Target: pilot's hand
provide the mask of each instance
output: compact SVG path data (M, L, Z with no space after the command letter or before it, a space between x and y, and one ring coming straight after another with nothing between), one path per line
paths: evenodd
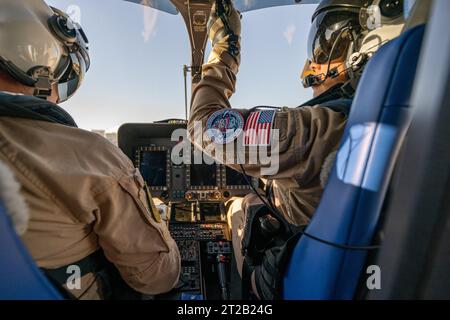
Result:
M221 57L224 52L228 52L236 61L239 65L240 59L240 52L241 16L239 12L235 9L231 0L216 0L213 5L208 23L209 38L212 42L212 51L208 61L208 63L213 63L221 61Z
M265 251L261 265L256 266L252 275L252 286L253 292L259 299L266 300L277 300L281 291L282 283L282 274L280 267L284 265L283 261L286 259L286 252L283 247L274 247Z

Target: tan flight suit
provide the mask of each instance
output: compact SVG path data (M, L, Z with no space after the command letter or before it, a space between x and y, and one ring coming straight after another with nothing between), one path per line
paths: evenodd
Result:
M31 215L28 230L22 238L39 267L53 269L76 262L102 248L108 260L117 267L123 279L133 288L142 293L152 295L169 291L177 284L180 271L180 257L176 244L170 235L166 225L150 213L141 175L128 158L115 146L99 135L76 128L42 121L14 118L0 117L0 159L12 169L22 186L22 192L30 209ZM70 291L77 297L83 299L102 299L100 284L92 273L84 276L81 282L81 289Z
M320 106L312 106L300 108L284 108L275 115L273 128L279 130L279 170L275 175L263 177L260 171L262 165L244 165L245 172L252 176L272 180L273 186L274 204L284 215L288 221L297 225L304 225L308 223L319 203L323 190L320 177L323 165L327 158L338 149L346 122L346 117L342 114ZM197 147L206 150L211 142L203 140L202 145L198 145L199 134L204 134L203 132L195 134L194 127L196 122L202 122L202 128L206 130L206 123L211 114L225 108L231 108L229 99L234 92L238 67L235 59L227 52L223 52L218 61L204 65L202 71L202 79L194 90L191 111L191 115L188 126L193 143L197 142ZM230 205L229 213L231 217L233 236L233 243L237 259L240 260L241 254L240 250L245 218L245 208L249 205L260 202L256 195L250 195ZM244 120L249 114L249 110L241 110ZM229 165L235 169L241 171L240 165ZM229 164L229 159L217 159L221 162ZM245 153L249 154L249 147L246 147ZM238 268L242 264L238 260Z

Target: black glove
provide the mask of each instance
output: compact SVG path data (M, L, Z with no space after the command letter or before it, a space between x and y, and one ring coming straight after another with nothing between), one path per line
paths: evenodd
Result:
M261 264L255 267L254 273L256 288L256 295L260 297L263 300L278 300L282 298L283 281L286 269L289 259L291 256L294 248L300 237L300 233L293 236L282 245L275 246L265 251Z
M212 42L212 50L207 63L214 63L221 61L221 57L224 52L228 52L236 61L238 65L240 62L240 45L241 23L240 19L241 17L240 13L235 9L231 0L216 0L213 5L207 27L209 31L209 38Z
M273 300L278 298L281 292L282 282L282 274L279 266L283 256L282 247L275 247L266 251L262 261L261 265L255 267L254 272L256 288L256 294L263 300Z

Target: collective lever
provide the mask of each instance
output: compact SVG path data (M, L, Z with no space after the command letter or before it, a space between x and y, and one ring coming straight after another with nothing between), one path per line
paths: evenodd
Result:
M229 291L227 281L226 266L228 262L228 257L222 254L218 254L217 257L218 270L219 280L222 297L223 300L229 300Z

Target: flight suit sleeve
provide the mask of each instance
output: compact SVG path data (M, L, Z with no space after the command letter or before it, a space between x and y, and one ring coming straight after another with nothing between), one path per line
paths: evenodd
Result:
M230 142L233 146L228 145L223 148L234 150L231 154L227 152L217 153L213 142L207 138L208 119L219 110L232 109L229 100L235 89L238 67L235 61L228 53L224 52L219 62L204 64L202 71L202 79L194 90L191 109L191 115L188 125L190 139L193 144L220 162L242 172L241 163L246 173L252 176L274 179L294 178L306 184L312 177L317 177L326 158L337 149L345 124L346 118L343 114L318 106L298 108L284 108L276 112L272 124L273 139L271 145L264 150L260 147L251 147L237 143L238 139ZM243 109L233 109L242 114L244 121L247 121L251 111ZM270 157L270 161L259 156L262 150Z
M134 289L142 293L152 295L168 292L178 284L181 265L179 252L176 243L171 237L165 223L157 218L151 211L144 188L143 180L137 169L129 168L127 172L123 174L118 183L112 185L109 191L102 194L99 200L100 205L98 210L94 230L98 236L99 244L104 251L105 255L118 269L123 279Z

